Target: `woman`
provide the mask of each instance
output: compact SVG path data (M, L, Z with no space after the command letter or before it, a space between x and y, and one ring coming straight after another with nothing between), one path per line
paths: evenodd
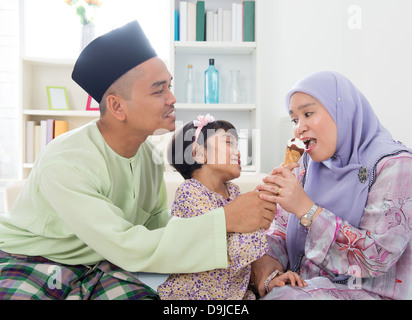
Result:
M286 97L286 104L294 126L294 136L305 142L306 150L293 173L282 167L275 168L270 176L264 179L265 184L258 190L271 191L272 195L263 192L259 197L279 203L278 213L267 235L270 251L253 264L254 281L261 295L268 299L412 299L412 246L411 242L412 218L412 151L393 139L388 131L382 126L365 97L350 81L340 74L332 72L319 72L308 76L296 84ZM280 272L287 268L298 273L307 283L307 287L287 286L272 289L266 280L277 268Z

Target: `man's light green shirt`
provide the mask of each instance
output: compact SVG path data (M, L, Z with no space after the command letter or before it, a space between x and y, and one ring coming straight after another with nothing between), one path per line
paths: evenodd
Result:
M51 260L71 265L78 264L92 265L101 260L105 259L126 270L165 273L194 272L227 267L227 261L225 220L222 208L196 218L184 219L174 218L170 220L162 165L155 158L153 145L148 141L142 144L134 157L130 158L121 157L108 146L94 121L86 125L54 139L39 156L23 189L10 212L0 216L0 250L12 253L45 257Z

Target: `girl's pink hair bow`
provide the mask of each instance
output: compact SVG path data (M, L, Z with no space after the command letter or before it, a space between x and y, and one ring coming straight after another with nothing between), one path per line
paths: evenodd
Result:
M199 134L203 127L209 123L211 123L215 121L214 117L209 114L206 114L206 116L200 115L197 118L197 120L193 120L193 124L196 128L197 127L195 134L195 142L197 141Z

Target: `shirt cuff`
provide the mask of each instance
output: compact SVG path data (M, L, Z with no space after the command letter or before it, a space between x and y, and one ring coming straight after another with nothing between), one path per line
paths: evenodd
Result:
M222 207L212 211L211 214L213 214L215 218L215 224L216 254L216 261L219 266L216 268L228 268L227 240L226 223L224 210Z

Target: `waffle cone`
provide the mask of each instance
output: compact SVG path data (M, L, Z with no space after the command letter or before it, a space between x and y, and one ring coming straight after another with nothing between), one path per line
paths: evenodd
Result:
M299 151L295 150L291 150L288 146L286 149L285 157L283 165L286 165L292 163L297 163L300 158L302 154Z

